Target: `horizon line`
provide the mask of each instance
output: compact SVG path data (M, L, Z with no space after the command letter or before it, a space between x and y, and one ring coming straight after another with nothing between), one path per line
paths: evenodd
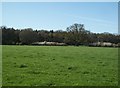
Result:
M64 31L68 31L66 30L67 26L65 29L60 28L62 29L49 28L40 28L28 27L19 28L15 27L9 27L5 25L4 25L0 26L0 27L4 26L4 27L8 28L12 28L16 30L19 29L17 30L22 30L30 28L35 31L36 30L41 30L52 31L50 30L56 31L60 30ZM92 33L105 33L116 34L120 34L119 32L115 33L106 31L102 32L97 32L85 29L86 30L91 32Z

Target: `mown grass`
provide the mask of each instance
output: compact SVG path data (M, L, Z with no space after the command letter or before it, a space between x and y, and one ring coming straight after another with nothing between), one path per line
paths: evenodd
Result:
M116 48L112 48L92 47L84 47L64 46L3 46L3 86L114 86L118 85L118 49Z

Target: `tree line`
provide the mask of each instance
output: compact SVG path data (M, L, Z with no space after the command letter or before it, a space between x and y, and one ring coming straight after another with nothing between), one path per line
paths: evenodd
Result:
M1 33L0 33L2 37L2 44L5 45L13 45L20 44L29 45L35 42L42 42L46 41L49 42L53 42L64 43L68 45L77 45L75 46L82 45L89 45L90 43L99 42L108 42L116 44L120 43L120 35L117 35L105 32L106 33L94 33L87 30L85 30L84 24L80 24L74 23L76 24L70 25L70 26L66 28L66 31L60 30L55 30L57 31L52 30L48 31L49 30L33 30L32 28L20 29L8 28L5 26L1 26L0 28L0 32L3 32Z

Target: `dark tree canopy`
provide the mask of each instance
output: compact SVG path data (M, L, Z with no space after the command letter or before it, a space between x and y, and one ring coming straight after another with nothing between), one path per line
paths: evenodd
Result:
M57 31L52 30L48 31L49 30L34 30L31 28L24 29L20 30L21 29L8 28L5 26L1 26L0 29L0 37L1 35L0 42L1 40L3 45L18 44L31 44L35 42L45 42L43 41L51 42L66 43L68 45L88 45L92 43L99 42L108 42L116 44L120 44L120 35L117 35L105 32L103 33L93 33L87 30L85 30L85 28L84 24L78 24L76 23L66 28L66 31L60 30L55 30ZM2 31L2 36L1 34Z
M38 41L38 34L31 29L24 29L26 30L22 30L19 35L20 41L24 44L30 44L34 42Z

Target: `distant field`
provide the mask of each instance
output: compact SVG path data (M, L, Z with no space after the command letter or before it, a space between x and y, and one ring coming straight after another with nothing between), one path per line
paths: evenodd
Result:
M118 84L118 49L116 48L89 47L85 47L65 46L3 46L3 86L114 86Z

